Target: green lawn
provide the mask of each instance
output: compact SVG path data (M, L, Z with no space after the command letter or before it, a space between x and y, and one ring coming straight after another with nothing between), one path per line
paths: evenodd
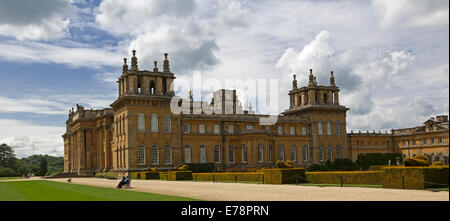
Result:
M4 180L17 179L23 179L23 177L0 177L0 180Z
M35 181L0 182L0 201L197 201L196 199L192 199L181 197L162 195L119 189L98 187L83 185L63 183L41 180Z

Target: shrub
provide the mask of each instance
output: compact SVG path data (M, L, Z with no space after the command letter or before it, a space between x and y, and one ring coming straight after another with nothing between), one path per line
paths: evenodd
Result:
M429 166L430 164L429 165L428 161L423 160L419 159L414 159L408 158L404 160L404 166Z
M189 163L191 164L187 164L188 168L188 170L190 170L194 173L208 173L213 172L215 168L215 164L213 163Z
M368 170L371 165L388 165L389 161L390 160L391 160L391 164L395 164L397 160L402 161L402 158L401 153L366 153L364 154L359 154L357 159L355 163L361 168L366 170L367 168Z
M437 161L433 162L432 166L443 166L444 164L440 161Z
M297 179L295 178L300 177L299 181L305 180L305 169L303 168L280 168L276 169L265 169L264 172L264 183L271 184L281 184L296 183Z
M360 168L355 163L349 159L335 159L335 161L331 161L327 160L327 161L324 165L318 164L314 164L310 166L308 170L311 171L354 171Z
M0 167L0 177L8 177L15 176L16 174L16 173L13 169L4 167Z
M171 171L169 172L168 173L168 180L174 181L179 180L192 180L192 171Z
M293 168L294 166L294 165L293 161L289 160L288 159L285 163L285 168Z
M286 165L285 164L283 161L278 160L277 162L276 160L276 164L277 168L285 168Z
M309 183L320 184L340 184L341 180L341 176L342 176L344 184L371 184L376 185L381 184L381 171L337 171L335 172L307 172L305 175L306 179Z
M178 171L188 171L189 170L189 166L187 164L183 164L183 165L175 169Z
M193 179L196 181L207 181L226 182L263 182L264 177L264 173L260 172L249 172L245 173L193 173Z
M422 189L436 187L448 187L449 181L449 166L436 166L434 167L389 167L383 168L382 173L382 182L383 188L402 188L402 177L404 177L404 185L406 189Z
M114 179L117 179L118 176L117 173L113 172L98 172L94 175L97 177L102 178Z

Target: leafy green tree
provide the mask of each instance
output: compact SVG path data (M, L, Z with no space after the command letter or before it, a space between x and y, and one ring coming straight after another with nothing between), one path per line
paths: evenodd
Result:
M1 144L0 147L0 166L2 167L9 168L13 168L15 164L17 159L12 148L6 144Z
M44 158L42 158L40 163L40 167L38 175L40 176L44 176L46 175L48 170L47 167L48 165L46 164L48 164L46 159Z

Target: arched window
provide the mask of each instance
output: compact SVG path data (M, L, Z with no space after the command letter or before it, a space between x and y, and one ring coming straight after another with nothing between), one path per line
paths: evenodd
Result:
M144 132L145 130L145 115L142 113L138 113L138 123L137 121L138 127L138 132Z
M152 148L152 164L159 164L159 154L158 147L157 145L153 145Z
M156 92L155 83L152 79L150 82L150 94L154 95Z
M171 132L171 117L170 115L166 115L166 116L164 120L164 132L169 133Z
M166 145L164 153L165 159L165 163L168 164L172 164L172 154L171 147L168 145Z
M203 145L201 145L200 148L200 163L206 163L206 147Z
M138 94L142 94L141 78L142 77L138 77L137 80L137 86Z
M323 99L324 104L327 104L328 102L328 98L326 92L325 94L324 92Z
M162 81L162 93L165 94L166 94L167 90L167 83L166 78L163 78Z
M219 145L215 145L214 148L214 162L216 163L220 163L220 147Z
M280 161L285 161L284 152L284 147L285 146L281 145L279 147L278 156L280 157L278 157Z
M247 146L244 144L242 144L242 162L247 162Z
M338 119L335 124L335 127L336 135L340 135L340 125Z
M184 152L185 154L184 158L185 158L184 162L187 163L191 163L191 147L188 145L187 144L184 148Z
M291 145L290 149L291 155L290 154L291 158L291 161L296 162L296 156L297 150L295 145Z
M296 98L298 98L297 102L298 106L301 106L302 104L302 100L300 95Z
M138 164L141 165L145 165L145 147L143 145L139 145L141 146L138 146Z
M235 150L234 146L230 145L229 148L229 161L230 163L234 163L235 161Z
M258 162L262 162L264 161L263 158L263 154L264 148L262 144L259 144L258 147Z
M152 114L152 119L151 124L152 128L152 132L158 132L158 115L156 114Z
M302 149L303 161L308 161L308 147L307 145L303 145Z

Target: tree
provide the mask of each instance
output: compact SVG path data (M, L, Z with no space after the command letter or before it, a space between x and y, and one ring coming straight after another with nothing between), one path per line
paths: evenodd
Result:
M47 172L47 160L44 158L42 158L40 164L39 176L45 176Z
M14 153L13 149L6 144L2 144L1 146L0 144L0 166L2 167L9 168L13 168L15 165L17 159Z

